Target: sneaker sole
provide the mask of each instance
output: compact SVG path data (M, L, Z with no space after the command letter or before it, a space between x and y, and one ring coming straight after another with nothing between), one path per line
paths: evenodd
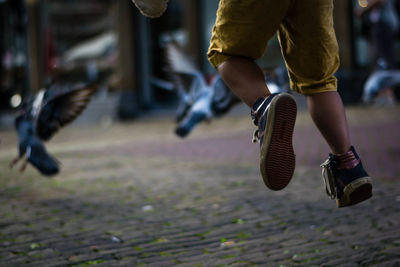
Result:
M343 196L339 199L337 199L337 206L340 208L354 205L366 200L372 197L372 182L371 184L372 179L369 177L365 177L357 179L346 186L343 191Z
M294 127L297 113L297 106L295 101L291 95L283 93L274 98L271 102L267 115L267 124L265 129L263 143L261 148L260 165L260 169L265 185L272 190L281 190L288 185L293 175L295 167L295 157L292 140Z

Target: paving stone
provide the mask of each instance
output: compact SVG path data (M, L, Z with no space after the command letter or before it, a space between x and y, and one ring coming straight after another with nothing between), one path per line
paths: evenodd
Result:
M233 115L214 121L209 125L200 125L188 138L181 140L173 135L174 124L172 119L153 119L113 125L110 129L95 125L79 128L73 125L60 132L48 145L48 149L63 163L61 174L51 179L42 178L31 166L22 174L7 169L7 165L16 152L16 135L6 129L0 131L0 266L227 266L400 266L400 194L398 189L400 181L400 108L383 109L355 107L348 110L351 134L366 167L374 179L374 198L353 207L340 209L325 195L319 165L326 157L329 151L306 113L299 112L294 138L297 164L293 180L285 190L274 193L265 188L258 170L258 146L250 143L252 127L248 117Z

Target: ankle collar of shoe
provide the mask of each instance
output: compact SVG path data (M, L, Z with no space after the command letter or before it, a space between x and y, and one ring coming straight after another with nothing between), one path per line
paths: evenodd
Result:
M360 160L353 146L351 146L350 150L344 153L340 154L334 154L332 155L335 160L337 163L338 169L350 169L356 167L360 162Z

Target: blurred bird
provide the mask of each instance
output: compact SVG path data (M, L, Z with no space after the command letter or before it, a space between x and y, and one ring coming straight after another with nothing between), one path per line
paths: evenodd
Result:
M189 106L185 115L179 123L175 131L176 134L181 137L186 137L194 128L198 123L205 121L209 121L214 117L219 117L224 115L231 109L230 108L241 101L231 92L222 79L220 75L213 76L210 83L207 83L204 77L196 74L193 78L194 93L196 92L193 98L193 102Z
M93 84L85 85L78 85L71 88L67 87L62 88L58 85L54 84L46 90L42 90L31 99L24 103L21 111L14 121L18 136L18 156L10 162L10 169L20 160L25 158L20 168L20 172L23 172L29 162L35 167L44 175L50 176L58 173L60 163L46 151L43 141L48 141L58 130L78 117L86 107L89 102L91 97L97 89L97 85Z
M175 41L170 41L165 44L165 51L167 67L167 71L173 84L173 88L175 89L179 97L179 101L176 113L177 121L181 121L185 116L193 102L196 94L195 90L199 89L201 87L196 87L193 82L193 78L197 75L202 78L202 74L200 73L195 65L194 60L187 55L183 52L183 48Z
M212 98L213 94L212 89L205 81L203 76L199 76L195 75L192 86L200 87L194 89L195 94L193 99L193 103L189 106L187 106L187 110L175 130L175 132L179 137L183 137L187 136L196 125L201 122L205 120L209 120L212 118L213 114L211 107Z
M177 117L178 125L175 132L178 136L183 137L187 136L197 124L205 120L210 120L212 117L224 115L235 104L239 102L238 98L230 91L219 75L215 75L209 84L204 74L196 67L193 61L176 42L171 41L165 44L168 70L179 96L179 104L177 110Z
M362 99L364 103L372 103L376 101L377 97L382 90L389 88L397 88L400 84L400 70L379 70L372 73L368 78L364 85Z

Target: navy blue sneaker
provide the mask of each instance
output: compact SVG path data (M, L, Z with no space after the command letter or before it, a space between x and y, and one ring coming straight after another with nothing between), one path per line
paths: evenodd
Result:
M292 140L294 127L297 113L297 106L295 100L290 94L284 93L275 93L266 98L261 98L254 104L251 115L254 123L258 128L254 133L253 142L259 142L261 151L260 156L260 169L263 180L266 186L272 190L280 190L286 187L289 183L293 175L295 167L295 157Z
M353 146L351 149L346 153L339 155L330 154L327 160L321 165L322 169L322 175L325 185L327 195L332 199L336 199L338 208L354 205L368 199L372 196L372 180L364 169L360 159Z

